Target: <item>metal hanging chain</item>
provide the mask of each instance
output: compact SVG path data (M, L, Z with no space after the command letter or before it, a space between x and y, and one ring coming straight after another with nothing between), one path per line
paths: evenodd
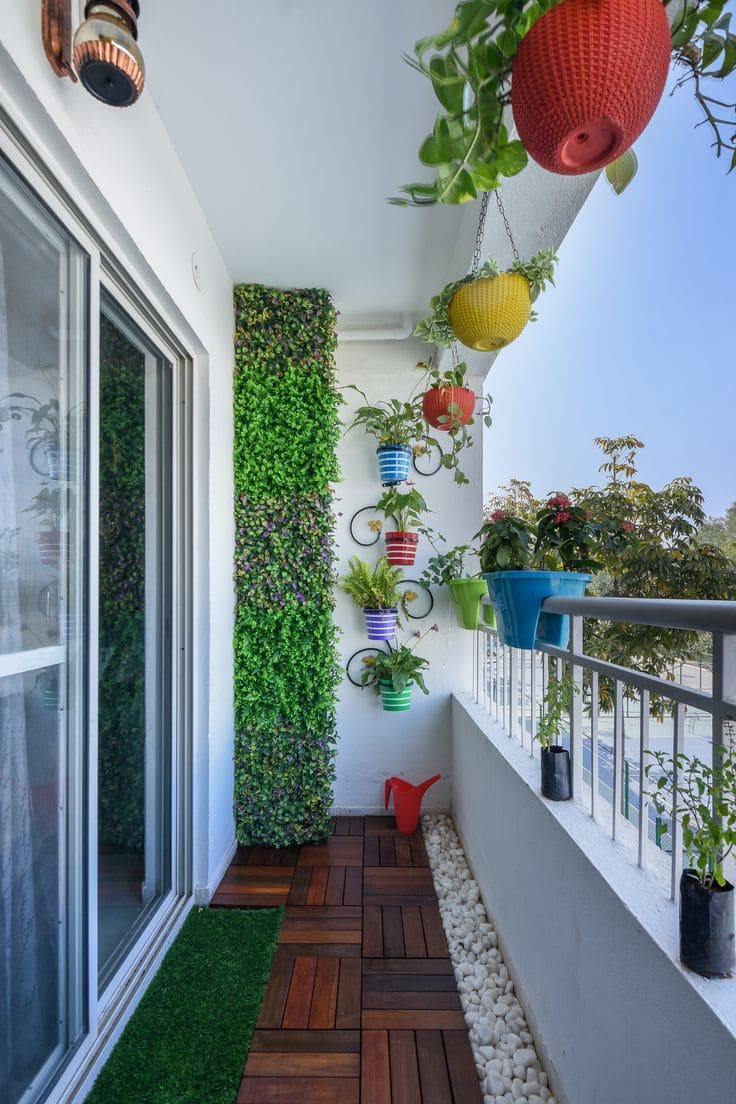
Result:
M479 269L483 245L484 231L489 195L488 191L484 191L482 196L475 244L471 266L471 274L475 274Z
M514 240L508 219L498 190L496 189L494 194L498 209L504 224L507 235L512 248L515 263L520 260L520 256Z

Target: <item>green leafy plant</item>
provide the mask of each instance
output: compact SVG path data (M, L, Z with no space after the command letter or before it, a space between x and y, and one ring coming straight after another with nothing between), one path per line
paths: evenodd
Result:
M480 564L482 573L504 570L520 570L530 566L531 554L530 543L534 534L534 529L527 521L500 509L493 512L476 536L482 541L480 548Z
M37 518L41 527L51 531L59 530L61 515L61 509L60 486L51 486L43 482L37 494L33 496L24 512L30 513L32 517Z
M439 346L450 347L456 340L449 318L449 307L454 296L461 287L482 278L497 277L502 272L496 260L488 259L475 272L471 272L460 279L447 284L440 293L430 300L431 313L417 323L413 334L423 340ZM525 277L529 281L532 303L549 284L554 285L554 268L558 259L554 250L540 250L527 261L516 260L507 272ZM533 311L531 317L532 321L536 319L537 313Z
M461 485L470 483L459 464L459 457L463 450L473 446L473 438L468 429L475 424L475 418L471 417L463 423L459 404L450 402L447 406L447 414L440 416L439 420L448 433L448 437L442 442L435 436L431 427L425 421L424 441L427 448L443 448L441 466L454 472L454 482ZM453 387L468 388L467 376L468 368L467 363L459 362L444 370L431 358L427 361L418 363L417 368L424 374L420 386L424 389ZM492 423L491 411L492 401L491 395L485 395L481 400L481 409L480 414L486 427L490 427ZM449 451L445 451L448 439L451 446Z
M349 570L339 581L339 586L354 602L360 609L388 609L399 608L406 613L406 604L411 598L412 592L400 590L398 585L403 578L403 568L390 564L385 556L380 558L373 567L358 557L353 555L348 562Z
M578 572L597 572L605 566L598 557L603 549L614 548L621 551L635 540L628 526L619 525L615 519L592 520L590 510L571 502L567 495L558 492L550 497L537 512L534 523L525 518L513 515L501 507L494 510L478 534L483 541L480 554L482 571L517 570L526 568Z
M471 556L476 558L479 552L467 545L459 545L445 552L435 550L435 554L429 558L427 565L420 579L421 584L426 587L435 586L448 586L452 581L462 578L479 576L479 571L469 572L466 568L466 560Z
M332 798L336 733L335 696L341 677L334 620L334 520L331 484L339 478L336 456L341 398L335 384L336 312L328 292L317 289L282 290L243 284L235 289L234 461L236 550L235 563L235 809L238 841L284 847L327 837Z
M662 832L670 831L666 818L677 817L681 823L683 844L690 866L697 872L700 884L708 890L726 885L723 863L736 848L736 755L732 744L726 744L720 754L720 761L711 767L698 758L680 754L672 756L660 751L648 751L651 761L645 767L648 782L653 785L648 795L662 820Z
M364 400L365 405L358 408L349 427L348 432L357 426L362 427L368 435L373 436L380 445L388 444L409 446L413 448L415 456L424 451L423 438L426 428L419 400L404 402L392 399L371 405L364 392L355 385L349 384L346 389L357 391Z
M401 195L389 201L401 205L460 204L476 198L478 193L496 189L503 179L520 173L529 159L522 142L510 136L507 125L513 65L520 42L533 23L560 0L461 0L447 29L421 39L415 45L413 55L403 55L409 65L429 80L441 108L432 130L419 147L419 162L435 171L434 181L413 183L400 188ZM725 152L730 158L730 169L736 162L736 135L732 132L734 105L712 97L706 89L712 81L724 82L736 67L736 38L730 30L727 0L686 0L672 21L672 59L684 71L676 86L692 84L697 101L714 136L713 145L718 156ZM674 0L664 0L667 8Z
M58 399L52 398L42 401L33 396L18 392L13 392L0 399L0 431L6 422L28 419L28 426L26 430L26 439L29 449L37 443L57 444L59 440L60 427Z
M376 505L376 511L381 511L387 519L394 518L397 531L404 532L416 529L426 535L433 535L433 531L427 527L423 525L423 516L430 511L423 496L412 486L407 490L400 490L398 486L393 486L386 490Z
M536 728L535 738L547 749L557 745L560 734L563 716L569 713L575 693L580 692L572 679L568 668L560 676L556 659L550 659L549 678L543 701L544 707Z
M438 632L438 626L434 625L423 634L416 630L409 639L415 638L413 644L402 643L393 646L389 643L387 652L378 652L375 656L367 657L364 661L364 668L361 674L361 682L363 686L374 685L376 693L380 693L380 681L389 681L395 691L402 692L409 683L415 683L426 696L429 692L424 680L423 673L429 665L429 659L416 655L415 649L422 639L430 632Z

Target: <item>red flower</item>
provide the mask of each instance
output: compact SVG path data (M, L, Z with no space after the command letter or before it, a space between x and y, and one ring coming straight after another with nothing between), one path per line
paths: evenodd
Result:
M546 504L549 509L553 509L559 511L563 510L570 506L570 500L565 494L559 494L549 498Z
M591 511L586 509L585 511L584 509L584 519L586 520L590 520L591 516L592 516Z
M572 517L571 513L567 511L559 511L553 519L553 524L558 525L558 526L570 521Z
M635 525L631 522L626 521L622 523L621 527L624 532L629 533L633 532L635 529Z
M496 523L506 519L508 516L508 512L502 509L497 509L490 515L490 519L491 523Z

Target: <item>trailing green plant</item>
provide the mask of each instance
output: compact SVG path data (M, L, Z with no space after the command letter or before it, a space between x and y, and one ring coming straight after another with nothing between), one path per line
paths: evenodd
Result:
M236 546L235 683L235 809L238 841L284 847L327 837L332 795L336 733L335 696L341 678L333 620L334 592L334 519L331 486L339 477L336 456L341 398L335 385L336 311L328 293L318 289L278 290L252 284L235 287L234 465Z
M359 426L363 428L367 434L374 437L379 445L392 444L412 447L416 456L425 450L423 439L426 429L426 425L422 416L420 400L402 402L396 399L381 401L371 405L365 393L355 385L351 384L345 388L358 392L366 404L358 408L347 431Z
M535 737L546 749L557 745L561 730L563 715L569 714L575 693L579 693L579 688L573 681L568 667L560 676L556 659L551 659L549 666L549 679L543 700L544 707L536 727Z
M460 485L470 483L459 465L459 457L463 450L473 446L473 438L468 429L475 424L475 418L471 417L463 423L461 417L462 411L458 403L447 403L447 415L440 416L439 420L448 433L448 437L441 443L433 433L433 430L425 420L424 442L427 449L434 447L442 450L441 466L454 472L454 482ZM446 369L442 369L431 357L428 361L418 363L417 368L422 372L424 377L420 385L425 389L449 387L467 388L467 363L459 362ZM482 397L480 414L486 427L490 427L492 423L491 411L492 399L489 394ZM449 451L444 451L448 439L451 445Z
M435 549L435 554L429 558L427 565L420 579L421 586L446 586L457 579L478 577L479 571L471 572L466 569L466 562L469 557L478 557L478 551L467 545L460 545L441 553Z
M360 609L390 609L397 608L406 613L406 604L411 598L411 592L400 590L399 585L404 575L402 567L391 565L384 555L372 566L355 555L348 562L349 570L339 581L339 586L353 601Z
M493 259L487 259L476 271L468 273L460 279L447 284L440 293L430 300L431 313L417 323L413 334L423 340L439 346L448 347L455 343L456 337L450 323L449 308L453 297L460 288L481 278L496 277L502 273L499 263ZM532 303L549 284L554 285L554 269L558 259L554 250L540 250L527 261L519 259L514 262L508 272L525 277L529 283ZM531 321L537 320L536 312L532 310Z
M560 0L461 0L447 29L420 39L415 45L413 55L403 55L409 65L429 80L441 108L430 135L420 144L419 162L435 170L435 180L404 185L391 203L422 206L438 203L459 204L476 198L480 192L497 189L503 179L521 173L529 160L522 142L510 136L505 120L510 102L512 68L520 42L534 22ZM736 136L732 131L734 106L717 99L706 90L711 81L723 82L736 69L736 38L730 30L727 0L686 0L671 22L672 59L683 72L675 86L691 84L705 123L711 127L717 156L730 155L730 171L736 163ZM679 0L664 0L667 8Z
M647 751L652 760L645 767L647 779L653 788L647 793L660 817L662 832L672 831L667 820L675 816L681 823L683 845L690 867L696 871L702 888L709 889L726 884L723 862L736 850L736 754L730 742L721 749L718 762L711 766L696 758L681 754L673 756L661 751Z
M422 639L430 632L437 632L439 626L435 624L423 634L416 630L409 639L415 638L412 645L405 643L392 645L388 642L388 652L378 651L375 655L364 658L364 668L361 674L362 686L373 685L376 693L380 693L380 681L391 682L393 689L397 692L401 692L411 683L415 683L426 696L429 692L424 679L423 673L429 665L429 659L416 655L415 649Z

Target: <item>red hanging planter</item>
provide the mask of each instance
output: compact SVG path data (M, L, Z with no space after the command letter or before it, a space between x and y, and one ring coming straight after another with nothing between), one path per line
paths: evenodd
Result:
M513 68L511 96L513 113L519 136L530 156L547 170L564 175L576 175L599 169L620 157L643 132L663 93L669 68L671 47L669 26L662 0L565 0L536 21L519 45Z
M418 534L408 531L394 531L385 533L386 551L386 556L389 563L393 565L409 566L414 565L419 537Z
M437 429L450 432L465 424L473 417L477 394L467 387L444 386L429 389L424 395L422 401L422 410L425 418L430 425ZM450 412L449 406L456 406L460 409Z

